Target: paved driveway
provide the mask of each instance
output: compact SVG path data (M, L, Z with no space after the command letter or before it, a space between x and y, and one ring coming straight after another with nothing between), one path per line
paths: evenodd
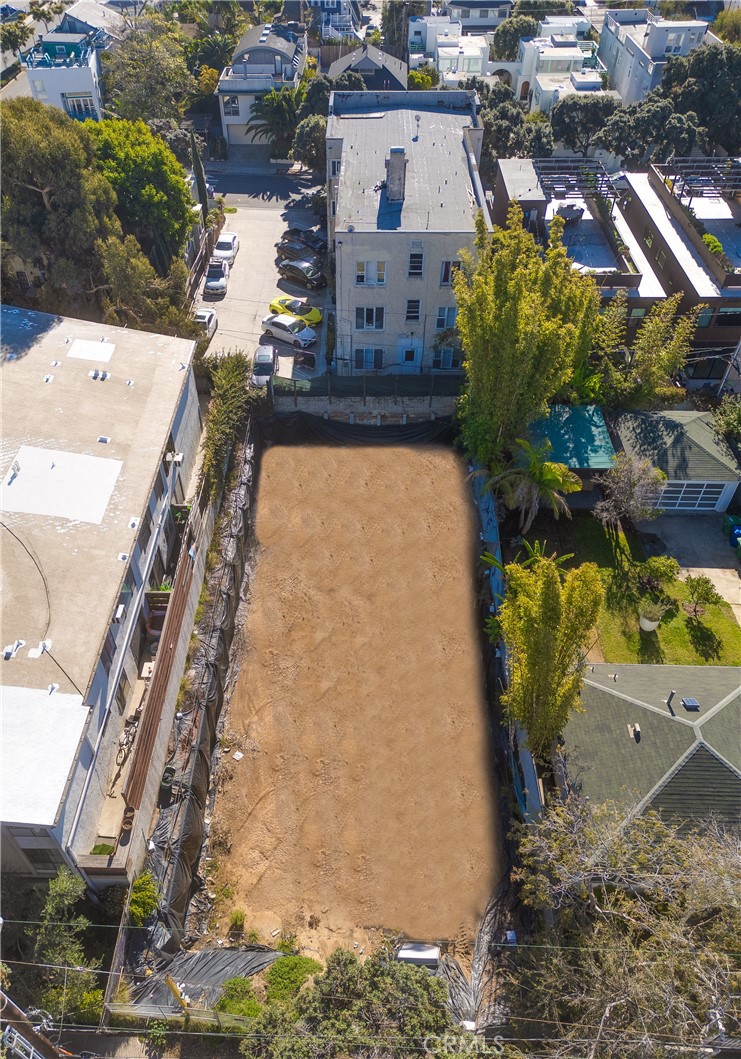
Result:
M704 575L710 578L721 595L731 606L737 620L741 626L741 569L726 536L722 535L723 514L707 515L664 515L651 522L640 523L638 527L640 533L659 537L666 547L666 552L679 560L682 575ZM655 554L658 549L652 549L649 542L646 552Z
M301 183L291 178L272 173L258 175L213 173L209 167L208 178L214 185L217 192L225 194L226 205L235 207L237 212L226 215L224 230L237 232L240 248L230 273L228 289L225 297L203 299L200 292L196 299L196 308L203 306L217 309L219 327L209 347L210 354L240 350L252 356L262 336L261 320L268 314L270 302L281 293L304 297L323 308L328 297L327 289L311 293L287 283L277 273L275 246L286 227L294 223L315 224L314 213L302 206L290 206L289 202L305 190ZM309 374L322 374L326 369L323 353L325 324L319 328L320 340L312 350L316 355L316 366L313 372L294 366L292 347L275 341L280 353L278 375L305 379Z

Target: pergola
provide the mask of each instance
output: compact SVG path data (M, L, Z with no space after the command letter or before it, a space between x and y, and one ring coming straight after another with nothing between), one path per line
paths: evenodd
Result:
M607 172L601 162L590 158L555 157L533 159L533 165L540 185L544 193L551 199L582 199L586 196L600 196L609 202L611 208L617 196L617 192Z
M664 164L658 164L654 167L668 183L669 189L681 200L686 196L689 202L695 197L717 198L722 197L732 197L741 193L741 158L721 158L709 157L699 158L681 157Z

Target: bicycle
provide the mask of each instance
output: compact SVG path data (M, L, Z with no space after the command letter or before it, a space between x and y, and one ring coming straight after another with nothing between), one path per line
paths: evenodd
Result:
M126 725L118 741L118 748L116 756L116 765L121 766L124 764L133 745L138 725L138 720Z

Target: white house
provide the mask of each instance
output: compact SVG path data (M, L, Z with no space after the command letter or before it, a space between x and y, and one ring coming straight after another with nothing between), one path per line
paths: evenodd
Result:
M300 82L307 58L307 40L305 30L296 23L270 25L264 24L250 28L243 36L236 47L230 67L225 68L220 77L217 88L225 137L229 145L248 146L255 142L254 134L246 129L251 120L254 103L273 89L279 90L284 87L296 88Z
M409 19L408 32L409 64L410 70L426 63L436 64L438 40L442 43L446 41L458 41L462 35L462 26L460 22L453 19L449 16L435 15L437 16L414 16Z
M438 336L455 326L456 306L451 280L463 248L474 249L474 221L479 210L490 224L478 167L483 136L477 93L460 91L412 91L404 93L332 93L327 131L328 217L330 244L336 267L337 341L335 358L339 374L374 372L392 373L460 369L460 355L451 347L442 348Z
M460 37L457 41L438 38L436 64L444 84L455 88L459 81L474 77L485 77L489 72L489 45L486 36L472 34Z
M500 0L449 0L445 6L445 12L451 19L461 22L465 34L471 33L475 34L492 33L510 15L513 4L508 0L504 2Z
M202 429L192 363L193 341L2 306L4 444L0 469L0 499L3 507L2 594L3 657L0 726L0 806L2 871L48 877L64 862L81 872L92 886L125 881L141 868L166 756L182 670L173 669L164 699L143 698L151 668L152 595L173 563L178 533L172 511L188 497ZM144 762L152 779L135 808L124 805L116 756L128 719L143 705L141 729L148 727L152 736ZM188 599L182 627L160 643L153 667L170 664L171 651L186 650L200 588L207 545L191 561L186 540L183 545L188 574L181 586ZM115 853L101 856L101 844Z
M618 91L625 105L641 100L660 83L668 58L675 56L685 56L698 47L717 40L708 30L708 24L700 20L667 20L644 9L607 10L599 46L599 57L609 73L611 86Z
M599 91L603 89L602 76L604 68L597 57L597 47L592 41L580 41L572 36L554 36L521 40L518 52L518 70L513 87L517 98L530 104L530 109L549 111L558 98L572 91Z
M591 24L589 19L579 14L561 16L549 15L539 22L538 33L539 37L560 36L573 36L579 39L585 39Z

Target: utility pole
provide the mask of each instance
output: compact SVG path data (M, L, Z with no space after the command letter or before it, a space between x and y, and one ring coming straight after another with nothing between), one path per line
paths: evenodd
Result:
M25 1059L62 1059L62 1052L45 1037L35 1029L25 1012L16 1005L5 992L0 991L0 1014L5 1025L2 1040L8 1055L21 1056Z

